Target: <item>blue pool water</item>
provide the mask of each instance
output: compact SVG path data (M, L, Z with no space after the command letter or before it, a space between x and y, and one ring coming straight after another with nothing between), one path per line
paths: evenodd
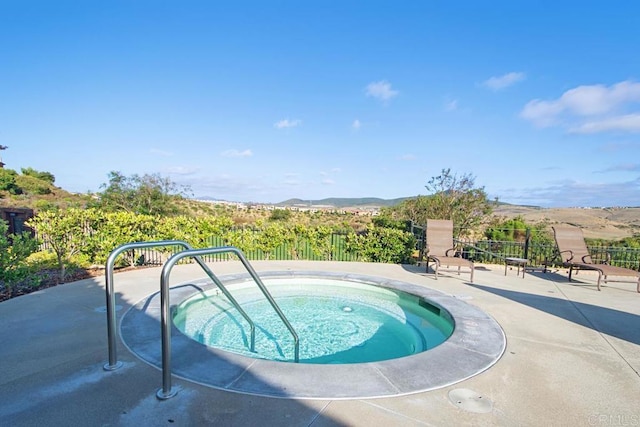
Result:
M371 362L398 358L426 351L444 342L453 333L454 323L448 312L418 296L396 290L345 280L309 278L277 278L263 281L300 338L300 363L341 364ZM256 325L255 352L250 350L250 329L248 324L218 289L195 294L178 305L173 318L175 326L186 335L203 344L252 357L283 361L294 361L295 346L291 334L253 282L248 282L228 288L232 294Z

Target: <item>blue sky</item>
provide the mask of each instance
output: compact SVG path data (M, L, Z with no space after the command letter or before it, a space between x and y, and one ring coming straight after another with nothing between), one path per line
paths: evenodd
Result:
M58 186L73 192L99 191L112 170L128 175L158 173L191 188L194 195L235 201L278 202L291 198L362 197L394 198L428 194L425 184L445 167L460 175L471 173L490 196L509 203L545 206L640 206L640 1L492 1L273 1L269 2L151 1L1 1L0 6L0 144L10 147L0 154L9 169L29 167L53 173Z

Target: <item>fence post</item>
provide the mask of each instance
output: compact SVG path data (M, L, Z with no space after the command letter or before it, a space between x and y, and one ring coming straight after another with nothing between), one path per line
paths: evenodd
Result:
M530 228L526 228L525 238L524 247L524 253L523 258L528 259L528 254L530 239Z

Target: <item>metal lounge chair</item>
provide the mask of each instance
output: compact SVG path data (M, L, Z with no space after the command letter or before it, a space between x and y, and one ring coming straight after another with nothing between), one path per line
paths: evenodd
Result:
M456 267L459 275L461 271L461 267L466 267L470 269L470 283L473 283L474 265L472 261L462 258L454 245L453 238L453 222L450 220L434 220L428 219L426 228L427 262L426 271L429 272L429 260L433 261L435 265L434 267L435 279L437 280L439 271L442 266L451 267Z
M585 242L582 230L577 227L569 225L556 225L552 227L554 233L554 237L563 265L569 268L569 281L571 281L573 270L590 270L598 272L597 289L601 291L601 282L605 283L610 282L637 282L637 291L640 292L640 272L627 268L614 266L602 263L594 263L589 252ZM608 276L615 276L632 278L632 280L611 280Z

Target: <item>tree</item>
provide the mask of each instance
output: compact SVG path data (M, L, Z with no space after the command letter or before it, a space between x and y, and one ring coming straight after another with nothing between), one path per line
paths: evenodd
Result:
M98 207L106 211L125 211L139 214L164 216L175 215L180 212L179 201L181 201L188 191L188 187L180 187L169 179L158 174L147 174L140 176L135 174L130 177L126 177L121 172L113 171L109 173L109 183L101 186L104 190L99 196Z
M407 220L411 221L415 223L425 225L427 217L426 213L428 209L429 198L425 196L417 196L417 197L405 200L397 206L382 209L381 216L383 217L387 216L396 221Z
M426 224L426 219L448 219L454 222L454 237L470 232L478 227L493 212L493 203L489 201L483 187L475 187L475 177L469 174L458 176L449 169L443 169L440 175L431 178L425 187L433 194L418 197L404 201L396 207L384 211L394 219L408 219L418 224Z
M464 174L460 176L451 173L451 169L443 169L441 175L431 178L426 187L432 194L429 199L427 212L428 218L437 219L447 219L452 220L457 231L453 231L456 237L479 226L493 211L493 205L488 199L483 187L475 187L475 177L470 174Z
M65 211L41 211L34 217L28 220L27 225L35 229L39 240L56 255L57 260L60 273L60 280L64 283L67 265L71 263L72 257L80 253L85 245L85 226L91 214L91 213L85 210L72 208Z

